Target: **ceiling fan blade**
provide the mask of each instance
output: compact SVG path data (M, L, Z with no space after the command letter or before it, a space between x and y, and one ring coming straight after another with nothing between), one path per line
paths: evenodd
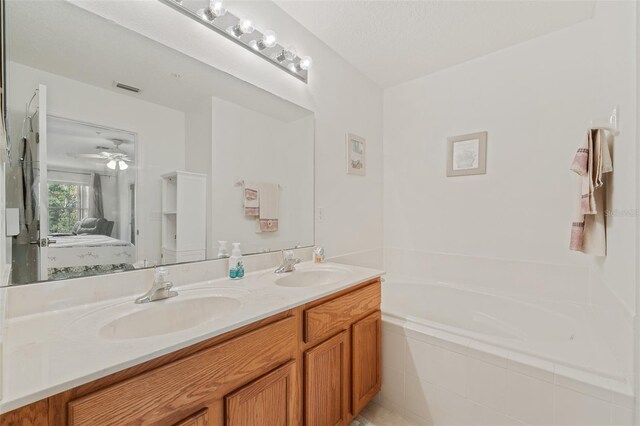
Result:
M73 155L73 157L80 158L102 159L105 159L105 157L99 154L75 154L77 155Z

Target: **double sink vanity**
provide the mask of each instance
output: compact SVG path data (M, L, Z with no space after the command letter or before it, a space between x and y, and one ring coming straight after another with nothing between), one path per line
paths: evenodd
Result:
M290 273L277 274L271 269L250 273L242 280L221 279L180 286L176 297L138 305L131 296L9 319L5 325L7 340L4 363L5 387L0 424L69 425L105 425L142 424L182 425L345 425L378 393L381 383L381 362L380 271L344 265L303 263Z

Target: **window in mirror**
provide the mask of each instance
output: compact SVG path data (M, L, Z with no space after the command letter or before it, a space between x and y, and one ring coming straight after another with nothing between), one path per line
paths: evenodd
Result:
M57 235L64 234L71 235L75 224L80 220L88 216L89 185L65 182L58 182L50 180L48 184L49 212L49 228L51 235Z

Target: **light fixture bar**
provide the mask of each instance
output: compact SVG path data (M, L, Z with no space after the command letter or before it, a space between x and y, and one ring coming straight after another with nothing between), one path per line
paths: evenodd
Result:
M271 35L276 35L271 31L260 31L251 27L251 31L247 33L242 32L244 20L227 11L222 16L216 16L211 20L212 14L202 14L202 9L194 10L186 6L187 2L182 3L176 0L158 0L162 3L223 36L259 56L291 75L306 83L308 82L308 67L303 63L301 67L301 58L295 55L295 50L291 47L286 47L277 43L269 47L265 46L264 39L269 39ZM204 7L206 11L208 2L204 1ZM292 51L294 56L290 56ZM263 38L266 33L267 37Z

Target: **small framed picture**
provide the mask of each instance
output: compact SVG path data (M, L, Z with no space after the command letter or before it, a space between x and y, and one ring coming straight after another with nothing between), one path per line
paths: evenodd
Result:
M448 138L447 176L458 176L486 174L486 160L487 138L487 132L479 132L477 133L467 134Z
M349 133L346 140L347 154L347 173L350 174L365 176L366 172L366 140L362 137Z

